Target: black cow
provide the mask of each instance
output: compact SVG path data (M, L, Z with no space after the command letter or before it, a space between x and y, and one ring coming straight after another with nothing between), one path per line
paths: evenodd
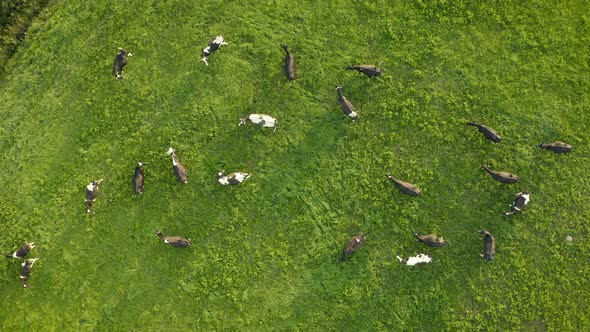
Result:
M288 47L287 45L282 45L280 46L284 49L286 53L284 61L284 72L289 81L291 81L295 80L296 76L296 68L295 61L293 55L289 52Z
M132 55L133 54L127 52L124 48L118 48L119 52L116 56L114 61L113 70L113 76L114 74L117 79L126 78L122 75L123 69L123 67L125 67L127 63L127 57L131 57Z

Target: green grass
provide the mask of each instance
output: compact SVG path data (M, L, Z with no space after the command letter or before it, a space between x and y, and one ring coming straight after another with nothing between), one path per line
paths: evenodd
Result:
M590 161L589 5L585 2L534 2L380 1L76 1L54 2L35 22L0 82L0 248L7 252L30 240L38 243L30 257L39 257L30 279L30 289L23 289L18 281L19 261L0 260L1 330L157 331L162 330L324 331L413 330L583 331L589 329L589 267ZM277 132L254 126L238 127L238 118L257 111L279 118ZM411 237L410 229L442 235L452 244L444 249L424 248ZM253 177L238 187L221 187L213 176L219 170L251 172ZM346 240L362 230L368 239L364 247L343 264L337 261ZM84 185L96 178L105 178L92 215L84 214ZM187 186L176 183L166 151L172 145L190 173ZM516 186L496 183L478 167L485 162L493 169L511 171L522 178ZM125 69L126 79L117 81L110 73L117 46L134 53ZM486 228L495 235L498 251L495 261L483 262L479 230ZM384 179L387 172L421 187L423 197L404 196ZM521 215L502 217L518 190L529 189L532 201ZM147 162L145 194L132 196L131 175L138 159ZM290 86L282 72L283 43L288 45L297 62L298 79ZM357 107L360 118L353 125L338 108L336 84ZM464 123L471 120L490 125L505 138L500 144L493 144ZM191 237L194 245L186 251L162 245L153 233ZM201 49L219 33L230 43L211 56L207 67L199 61ZM354 63L379 64L385 72L374 80L343 68ZM536 144L557 140L574 144L574 153L560 156L537 148ZM394 258L422 252L434 256L431 265L404 267Z

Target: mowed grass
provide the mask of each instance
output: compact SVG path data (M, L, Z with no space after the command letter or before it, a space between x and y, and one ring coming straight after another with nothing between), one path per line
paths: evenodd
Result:
M31 240L38 244L29 257L39 257L26 290L19 283L20 260L0 260L1 330L98 331L224 330L379 331L417 330L580 331L589 329L589 281L590 153L589 6L586 2L551 2L359 1L68 1L54 2L33 25L0 85L0 246L6 253ZM239 117L261 112L280 119L277 131L252 125L238 127ZM90 179L105 178L92 215L84 214L84 190ZM253 176L237 187L223 187L214 180L216 171L249 171ZM410 230L443 235L451 244L443 249L426 248L413 239ZM497 240L497 257L489 263L481 259L480 229L490 230ZM344 263L337 262L345 242L360 231L367 236L367 244ZM118 46L134 54L125 70L126 79L117 81L110 73ZM499 184L479 168L483 164L520 175L520 184ZM424 193L418 198L403 195L386 180L387 173L418 185ZM182 186L175 180L167 150L171 145L188 170L189 182ZM532 201L520 215L502 217L518 191L529 189ZM147 162L145 194L132 194L131 175L138 160ZM191 237L193 245L186 250L165 246L154 235L157 228L167 235ZM209 58L209 67L200 62L201 49L216 35L223 35L229 43ZM282 72L285 43L297 61L298 79L290 85ZM336 84L360 112L354 124L338 109ZM472 120L492 126L505 138L495 145L465 123ZM378 64L385 72L375 80L345 69L350 64ZM574 152L563 156L536 148L536 144L558 140L574 145ZM433 256L432 264L412 267L399 264L395 255L406 257L423 252Z

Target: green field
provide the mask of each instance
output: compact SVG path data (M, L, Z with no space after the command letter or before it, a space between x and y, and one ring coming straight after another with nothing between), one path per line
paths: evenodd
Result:
M56 0L37 17L0 80L0 248L6 254L29 240L38 244L28 257L38 257L26 290L19 283L20 260L0 259L0 331L590 331L590 176L590 4L586 1L370 1L262 0L258 1ZM253 125L238 127L239 117L261 112L280 119L277 131ZM84 213L84 192L89 180L105 178L92 215ZM252 177L236 187L220 186L214 175L220 170L250 172ZM337 262L346 241L361 231L367 236L365 246L344 263ZM131 176L138 160L148 162L144 195L132 195ZM441 234L451 245L440 250L415 242L410 231ZM119 46L133 53L122 80L116 80L110 71ZM280 45L287 43L297 62L298 78L290 85L282 71L284 52ZM519 175L521 182L511 185L496 182L479 168L483 164ZM175 180L167 150L171 145L188 170L188 184L182 185ZM496 237L497 255L492 262L483 261L480 229L487 229ZM189 249L169 248L154 236L156 230L193 239ZM388 173L421 187L422 197L405 196L384 177ZM531 202L520 215L503 216L519 190L531 191ZM354 124L342 113L337 101L337 84L356 107L360 118ZM200 62L201 51L215 35L223 35L228 43L209 58L209 67ZM489 125L505 138L495 145L465 123L471 120ZM353 64L375 64L383 68L383 75L372 79L344 68ZM537 144L559 140L573 144L574 152L562 155L539 149ZM420 266L402 266L395 257L420 254L431 254L434 262Z

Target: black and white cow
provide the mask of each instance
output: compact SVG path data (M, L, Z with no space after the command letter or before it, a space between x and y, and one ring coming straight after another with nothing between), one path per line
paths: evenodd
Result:
M224 40L224 36L217 36L210 42L209 42L207 46L203 49L202 53L202 57L201 61L203 61L207 66L208 64L208 58L211 54L217 50L223 45L227 45L227 44Z
M179 236L163 236L163 235L158 229L155 236L159 237L165 244L168 244L175 247L179 247L182 248L187 247L191 245L191 241L190 239L186 239Z
M240 118L239 126L245 125L248 121L252 123L260 125L264 127L271 127L276 129L276 125L278 124L278 120L268 115L264 114L251 114L246 118Z
M187 176L187 172L185 168L180 162L175 154L174 150L171 146L168 151L168 154L172 157L173 171L178 181L184 184L188 183Z
M25 244L20 247L14 252L11 255L10 253L5 255L8 258L24 258L35 246L35 242L26 242Z
M529 203L530 199L530 194L528 191L524 190L524 191L517 193L514 202L512 203L510 211L504 212L505 215L508 216L518 213Z
M28 288L28 279L32 270L33 265L38 259L39 258L35 258L33 259L29 259L25 260L22 264L22 268L20 274L20 279L22 284L24 288Z
M94 201L96 201L96 198L98 194L99 186L102 183L103 179L92 181L87 185L86 190L85 198L86 212L88 213L92 213L91 209Z
M345 115L346 115L351 118L352 122L354 122L358 119L358 115L356 111L356 110L352 104L341 92L342 88L341 86L337 86L336 89L339 95L338 100L340 104L341 108Z
M113 74L117 79L126 78L122 75L123 69L123 67L125 67L127 63L127 57L131 57L132 55L133 54L127 52L124 48L118 48L119 51L115 58L113 68Z
M145 178L144 173L142 168L145 164L141 162L138 162L138 164L135 169L134 172L132 180L133 188L135 193L138 194L142 194L144 190L144 180Z
M243 182L251 176L249 173L241 172L234 172L227 175L225 175L225 171L221 171L217 173L217 181L223 185L236 185Z

